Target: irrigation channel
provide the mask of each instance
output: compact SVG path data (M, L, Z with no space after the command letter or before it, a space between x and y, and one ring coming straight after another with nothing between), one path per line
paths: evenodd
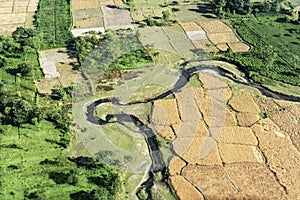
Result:
M152 163L149 171L149 175L147 180L141 185L141 188L144 188L147 194L147 200L152 198L151 189L154 184L155 178L154 173L161 173L162 177L161 182L170 188L168 184L168 174L166 169L166 165L164 161L153 129L146 125L137 117L133 115L124 113L120 114L107 114L105 120L98 118L95 114L95 109L100 105L104 103L110 103L114 105L121 106L127 106L135 104L140 104L152 102L156 100L162 99L176 92L186 85L194 74L194 73L205 70L213 71L232 80L237 83L246 85L254 87L261 91L263 95L277 99L285 100L294 101L300 102L300 97L293 97L276 93L267 89L260 85L252 82L246 81L246 82L239 79L233 79L232 76L227 76L230 72L220 67L209 67L206 65L198 65L200 66L193 67L186 69L181 69L181 75L176 83L173 88L153 98L147 99L141 101L137 101L126 103L126 104L119 101L119 99L113 97L109 98L95 100L86 107L86 117L89 122L99 126L104 125L110 123L118 123L131 122L138 128L140 133L144 136L147 143ZM110 120L113 118L113 122Z

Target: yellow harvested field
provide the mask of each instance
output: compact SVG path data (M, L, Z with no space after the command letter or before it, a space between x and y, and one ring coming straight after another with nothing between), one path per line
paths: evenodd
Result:
M194 185L197 185L205 195L206 199L218 200L225 199L237 199L233 197L235 196L234 195L237 191L226 173L226 171L220 166L205 166L193 165L189 165L183 169L183 173L182 173L185 178Z
M176 99L168 99L166 100L159 100L154 102L152 119L155 124L159 124L169 126L180 123L180 119L179 117Z
M231 199L245 199L260 200L264 199L266 200L275 199L279 200L288 199L290 198L286 198L286 194L283 188L279 183L277 179L274 175L266 165L261 163L240 163L236 164L228 164L225 166L225 170L228 174L232 181L238 188L239 192L235 193L234 198L228 198Z
M263 163L264 161L262 154L258 150L256 146L243 145L237 144L231 144L219 143L218 145L221 158L224 163L232 163L251 162L256 162Z
M186 23L181 23L182 28L186 31L194 31L203 30L199 25L194 22L190 22Z
M232 32L224 32L222 33L210 33L207 35L209 39L212 43L218 45L216 44L231 43L239 42L239 40L236 35Z
M99 8L100 6L99 2L97 1L99 0L83 0L85 1L79 0L73 0L72 3L72 9L75 10L84 9L88 9Z
M224 44L218 44L216 47L221 51L227 51L229 47L228 46L226 43Z
M199 79L203 84L204 89L209 89L207 90L215 89L224 88L228 87L228 85L218 77L211 74L205 73L198 73Z
M250 93L248 92L238 92L233 95L233 96L229 101L229 105L235 110L239 112L243 112L250 113L259 114L260 110L256 103L254 101Z
M191 184L183 177L178 175L174 176L171 176L170 178L171 184L179 199L184 200L204 200L204 199L201 193Z
M228 126L227 127L223 127L222 130L221 134L218 140L218 142L222 143L235 144L251 145L255 146L258 145L258 142L251 129L246 127Z
M34 22L33 14L37 9L38 4L38 0L14 0L16 1L10 0L12 1L0 1L0 35L11 35L11 33L17 28L15 27L21 26L29 28L33 28L33 20Z
M222 21L218 20L204 20L199 22L198 22L203 29L209 34L212 33L217 33L232 32L232 29L224 23Z
M186 164L181 158L177 157L173 157L170 162L168 166L168 171L170 174L171 175L179 175L181 171L181 170L185 165L186 167Z
M218 48L215 47L209 40L205 39L206 40L194 40L193 42L198 48L202 49L207 52L217 52L219 51Z
M101 0L98 2L102 5L114 5L115 4L114 0Z
M263 119L256 124L251 127L251 128L258 139L259 141L259 146L263 151L269 149L274 149L274 150L282 148L288 146L292 146L292 143L289 137L277 127L273 121L269 119Z
M117 5L122 6L123 5L123 1L121 0L114 0L114 4Z
M244 127L248 127L252 125L258 121L260 119L258 114L248 113L238 113L237 116L238 123L239 125Z
M250 46L242 42L236 42L232 43L228 43L228 45L233 52L246 52L250 50Z
M171 127L169 126L164 126L163 129L158 131L158 135L167 140L172 141L175 139L175 135Z

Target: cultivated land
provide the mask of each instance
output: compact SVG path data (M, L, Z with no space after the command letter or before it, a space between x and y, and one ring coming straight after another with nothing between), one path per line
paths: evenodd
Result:
M0 164L0 199L98 199L145 199L151 195L151 199L179 199L183 200L220 199L299 199L300 149L300 103L273 99L263 96L255 87L247 86L247 76L273 90L295 96L299 96L298 52L299 48L299 26L283 21L283 15L251 15L231 20L221 20L204 4L182 0L178 1L129 1L124 5L121 0L73 0L71 7L68 0L41 1L37 19L37 36L24 36L18 32L13 38L0 38L0 77L1 118L0 135ZM33 27L32 20L38 1L0 1L0 34L8 35L18 26ZM162 172L149 172L152 161L148 141L141 132L141 123L155 131L155 138L167 168L167 176ZM156 97L174 87L183 69L199 65L204 66L217 66L227 72L221 76L215 71L208 69L195 73L183 88L165 97L147 103L142 101ZM89 123L86 118L86 106L96 99L115 97L122 103L140 101L144 102L125 106L108 103L100 104L93 115L110 122L102 125ZM101 43L102 35L90 33L84 39L72 40L71 31L76 38L89 31L106 32L112 39L93 53L92 49ZM116 123L117 117L108 118L110 114L129 115L137 117L139 122L130 117L123 119L122 123ZM210 60L211 55L233 62L239 66L220 61ZM133 31L115 33L109 29L117 30L130 27ZM70 90L73 86L74 93L72 119ZM125 37L136 32L139 39ZM98 73L97 69L104 66L107 71ZM153 186L143 185L149 179ZM298 1L292 1L293 5L298 5ZM78 68L87 73L78 72ZM96 96L90 96L91 90ZM165 180L170 184L170 190ZM79 85L72 84L79 81Z
M298 189L300 183L295 176L300 173L299 168L299 138L295 138L295 134L299 133L299 121L292 118L298 116L293 114L291 110L295 111L300 107L300 103L292 103L285 101L276 101L263 97L254 95L248 92L229 92L224 90L231 91L232 83L228 84L211 75L202 73L198 75L204 87L192 88L185 88L175 94L176 99L161 100L154 103L154 110L152 114L152 122L157 125L164 124L158 127L157 134L166 139L172 141L174 150L179 156L174 157L169 164L170 180L177 194L180 199L243 199L247 198L254 199L292 199L299 198ZM197 99L197 104L192 103L193 98ZM165 111L165 115L160 114L159 110ZM285 120L285 125L281 124ZM215 109L216 105L220 108ZM262 113L270 113L265 115Z
M10 0L8 1L0 1L0 35L9 35L19 26L24 26L28 28L30 28L34 27L33 23L34 19L34 13L37 9L38 4L38 0L32 0L18 1Z
M51 90L57 85L60 85L64 87L69 87L72 83L76 81L80 81L80 76L78 71L73 69L78 66L77 60L73 58L70 58L67 49L63 48L58 48L60 49L55 49L40 51L39 61L45 77L37 81L37 87L39 92L51 94Z

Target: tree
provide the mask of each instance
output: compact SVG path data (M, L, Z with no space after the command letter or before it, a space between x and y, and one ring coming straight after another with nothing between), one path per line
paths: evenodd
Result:
M66 95L66 93L64 87L60 85L55 85L53 89L52 90L52 95L54 98L59 100L64 99L64 98Z
M19 130L21 125L25 123L28 123L32 119L33 109L32 105L27 101L22 99L19 99L15 97L8 97L4 103L4 117L3 121L4 121L7 123L18 127L18 134L20 134Z
M7 58L1 55L0 56L0 68L5 66L7 63Z
M31 70L32 66L27 62L23 62L23 63L18 64L17 71L19 73L23 76L26 76Z

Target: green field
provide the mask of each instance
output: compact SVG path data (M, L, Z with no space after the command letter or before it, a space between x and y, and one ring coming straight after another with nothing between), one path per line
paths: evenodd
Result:
M37 28L42 37L41 49L45 50L46 49L56 48L60 47L64 47L68 43L71 38L70 28L72 23L70 9L70 1L66 0L39 0L39 8L37 14Z
M252 51L245 53L237 54L239 53L226 53L227 59L235 62L240 65L242 70L247 72L250 77L254 80L266 84L272 84L268 81L271 79L300 87L300 67L300 60L298 55L300 50L299 35L299 25L294 24L283 21L283 15L262 15L255 18L249 18L241 20L233 20L232 24L242 39L252 45L253 47ZM270 79L262 79L261 76L264 76Z

